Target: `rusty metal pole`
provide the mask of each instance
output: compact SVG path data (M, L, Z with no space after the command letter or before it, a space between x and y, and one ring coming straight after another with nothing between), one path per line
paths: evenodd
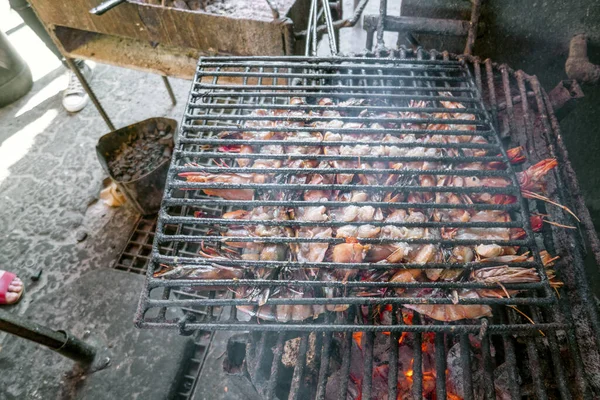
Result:
M480 16L481 12L481 0L472 0L472 8L471 19L469 25L467 40L464 52L464 54L468 55L472 55L473 51L473 47L477 36L477 30Z
M0 330L43 345L66 357L71 359L83 365L87 366L92 364L96 355L96 349L65 331L55 331L41 325L32 322L24 321L9 313L0 310Z
M177 105L177 101L175 95L168 79L166 76L161 76L163 81L171 100L173 105Z
M92 101L103 119L111 131L116 130L110 119L89 85L87 81L79 69L74 63L72 58L65 57L65 61L69 67L77 77L81 84L84 89L89 96Z

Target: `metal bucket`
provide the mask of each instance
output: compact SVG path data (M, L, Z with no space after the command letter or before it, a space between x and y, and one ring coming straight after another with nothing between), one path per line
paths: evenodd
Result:
M170 160L166 160L150 171L135 180L121 181L116 178L109 169L108 164L114 157L124 143L130 143L138 138L140 133L152 126L156 127L159 122L165 123L167 133L177 134L177 123L174 119L162 118L151 118L119 129L104 135L100 138L96 147L97 154L101 165L125 196L129 205L139 213L143 215L155 214L159 211L165 186Z

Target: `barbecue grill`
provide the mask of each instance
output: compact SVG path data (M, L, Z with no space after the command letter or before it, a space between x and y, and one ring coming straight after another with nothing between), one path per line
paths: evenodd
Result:
M598 314L584 274L585 242L589 242L598 261L597 238L577 185L550 101L535 77L476 57L402 48L391 50L382 47L358 57L220 57L200 59L173 156L144 289L135 321L139 327L176 329L185 335L199 329L250 331L245 360L247 375L263 398L345 398L355 391L365 399L380 394L383 379L388 399L406 395L467 398L524 397L551 398L590 398L600 390L600 371ZM360 202L327 202L328 207L362 206L431 209L463 208L508 211L512 218L503 222L434 222L402 223L405 227L438 228L507 228L523 230L522 238L489 242L529 250L535 258L511 266L536 269L540 282L496 284L460 281L442 282L379 282L332 280L206 279L194 278L194 271L215 266L273 269L463 269L470 272L483 267L481 263L352 263L242 260L235 257L215 260L206 255L216 252L233 251L232 243L344 243L341 238L223 236L230 226L337 227L354 223L334 221L227 220L220 217L227 211L265 206L292 208L323 205L292 194L310 190L354 190L357 185L299 183L288 178L307 172L302 168L278 168L278 182L255 183L189 182L179 176L188 173L235 174L273 174L273 170L240 166L238 159L307 159L306 154L253 154L222 151L237 146L341 146L348 142L321 142L229 139L221 133L248 131L248 122L281 121L281 116L253 114L255 109L303 111L304 115L285 117L286 126L252 126L253 131L303 131L293 122L326 122L334 118L322 115L324 110L345 111L344 122L394 124L403 128L386 129L385 134L398 135L414 132L415 127L436 124L448 125L445 131L421 129L417 133L451 136L474 135L486 138L482 143L402 143L397 146L485 150L486 156L370 156L310 155L311 160L372 162L380 161L465 163L470 162L501 162L506 168L492 171L444 169L426 170L427 175L507 178L512 183L505 187L425 187L414 182L425 171L416 169L311 168L312 174L398 174L396 186L362 183L359 188L370 193L484 193L517 197L511 204L440 204L426 201L390 203L373 199ZM559 160L559 168L548 176L548 197L574 210L582 224L560 208L524 198L505 149L516 144L525 147L529 165L550 156ZM404 305L490 305L492 317L440 323L404 309ZM350 305L345 312L325 311L313 319L282 321L244 315L237 308L305 305L317 306ZM465 107L452 112L474 116L474 120L460 120L460 125L474 125L474 130L456 129L456 120L402 116L412 112L443 113L442 101L460 102ZM261 298L239 297L236 287L269 289L288 288L302 296ZM552 289L539 255L542 248L561 257L555 266L564 287ZM478 289L498 289L520 292L517 296L494 298L453 297L449 294ZM434 244L443 248L488 243L482 240L428 238L406 241L412 244ZM396 289L441 291L449 295L429 299L418 296L390 297L376 290L392 291ZM228 199L205 195L204 190L252 190L252 200ZM545 214L555 223L534 234L529 223L531 212ZM313 131L375 135L376 128L309 128ZM360 116L363 110L400 113L396 119ZM398 239L359 239L361 244L385 244ZM385 323L373 316L388 306L390 320ZM334 295L328 298L309 288L334 288ZM182 297L199 289L212 292L206 297ZM357 106L346 101L357 97L371 102ZM206 318L195 320L193 309L201 309ZM291 368L284 365L283 356L296 360ZM333 105L318 105L321 98L332 98ZM305 104L292 104L291 98L306 98ZM409 382L408 389L399 386L399 377ZM289 352L290 340L296 340L296 351ZM358 290L370 291L360 297L353 294ZM576 231L563 226L580 225ZM460 379L448 378L458 372ZM402 359L410 357L409 367ZM382 379L381 366L387 367Z

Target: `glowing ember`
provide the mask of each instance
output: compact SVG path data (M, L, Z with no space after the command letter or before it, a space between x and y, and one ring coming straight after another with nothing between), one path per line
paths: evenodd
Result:
M412 378L413 374L413 370L411 369L405 372L405 376L408 378Z
M407 337L408 333L409 332L403 332L401 336L398 341L398 344L402 344L406 337Z
M363 332L353 332L352 336L354 340L359 348L360 349L362 349L361 340L362 340Z

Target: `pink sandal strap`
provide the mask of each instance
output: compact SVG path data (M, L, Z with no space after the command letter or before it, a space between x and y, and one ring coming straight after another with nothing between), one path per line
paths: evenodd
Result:
M8 288L9 286L16 277L16 275L12 273L5 271L1 277L0 278L0 304L7 304L6 301L6 295L8 292Z

